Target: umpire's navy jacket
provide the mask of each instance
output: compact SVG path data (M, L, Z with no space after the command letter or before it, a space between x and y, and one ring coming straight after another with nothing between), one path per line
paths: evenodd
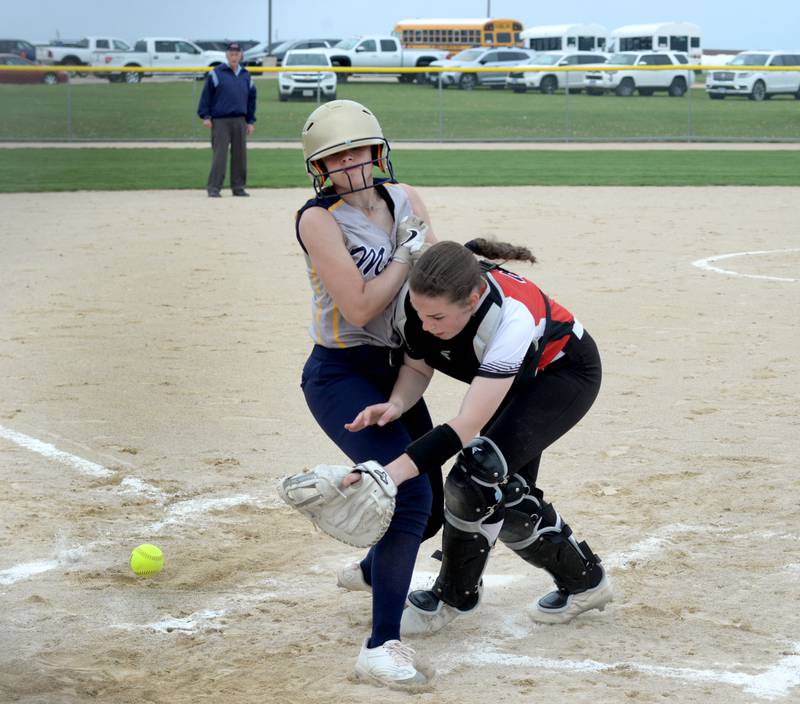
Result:
M236 74L226 62L217 66L212 70L207 75L198 107L198 116L202 119L211 119L231 117L245 117L246 123L251 124L256 122L255 112L256 108L256 88L248 71L240 65Z

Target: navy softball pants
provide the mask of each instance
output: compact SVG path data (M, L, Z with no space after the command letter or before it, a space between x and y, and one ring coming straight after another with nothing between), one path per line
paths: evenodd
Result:
M364 407L387 401L397 377L402 359L400 351L384 347L364 346L336 349L315 345L304 367L301 384L306 401L316 421L336 445L355 463L373 459L385 465L402 454L409 443L432 428L431 418L422 399L398 420L382 427L372 426L354 433L345 429L344 424L352 421ZM373 626L369 647L377 647L388 640L399 639L400 620L420 542L437 533L443 522L443 493L440 469L403 482L398 488L395 513L387 532L360 563L366 580L373 586Z

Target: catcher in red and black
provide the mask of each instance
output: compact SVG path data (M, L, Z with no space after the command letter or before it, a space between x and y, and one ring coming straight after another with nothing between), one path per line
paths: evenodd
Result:
M557 589L540 599L530 614L537 622L563 623L590 609L602 610L613 597L608 577L596 556L585 542L578 542L551 503L546 502L537 481L542 452L583 418L597 396L601 381L601 360L594 340L572 314L541 291L534 283L507 270L475 259L474 254L496 260L536 260L528 249L478 239L465 245L444 241L429 247L412 269L406 293L398 298L394 322L405 343L405 359L388 402L367 406L347 427L352 431L393 421L422 396L435 369L470 384L457 416L411 443L400 457L384 467L397 485L458 455L445 483L445 516L442 569L432 589L411 592L400 630L403 635L434 633L457 616L475 610L480 601L483 575L490 550L498 538L525 561L550 573ZM344 484L357 479L358 475L350 475Z

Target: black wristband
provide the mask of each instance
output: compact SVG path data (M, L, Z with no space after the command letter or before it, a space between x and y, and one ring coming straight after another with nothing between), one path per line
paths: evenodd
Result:
M447 424L441 424L408 445L405 452L412 460L421 474L426 474L431 470L441 466L446 461L459 452L463 448L460 436Z

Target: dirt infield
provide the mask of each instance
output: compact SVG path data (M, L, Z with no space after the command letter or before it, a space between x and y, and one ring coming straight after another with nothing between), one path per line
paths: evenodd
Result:
M592 612L565 626L536 626L526 612L551 583L500 544L490 561L484 606L434 637L409 641L439 672L427 692L382 692L347 679L370 621L369 596L337 590L331 570L359 553L322 536L280 503L272 489L278 476L321 462L344 459L310 419L299 389L299 373L308 351L309 293L291 222L307 191L255 190L251 199L208 200L202 191L0 195L0 270L4 284L0 307L0 604L0 701L51 704L99 701L126 704L373 702L568 701L572 704L669 701L714 704L797 701L800 694L800 527L798 516L797 429L800 249L797 188L533 188L423 189L440 240L487 234L532 246L541 263L516 266L575 314L600 344L606 376L599 400L580 426L544 454L540 485L577 532L605 559L618 597L604 613ZM127 569L128 552L142 541L160 545L167 558L162 575L138 580ZM464 388L437 377L426 397L438 421L454 413ZM427 584L437 564L427 557L438 545L424 544L415 583ZM739 256L692 265L694 261L735 253Z

